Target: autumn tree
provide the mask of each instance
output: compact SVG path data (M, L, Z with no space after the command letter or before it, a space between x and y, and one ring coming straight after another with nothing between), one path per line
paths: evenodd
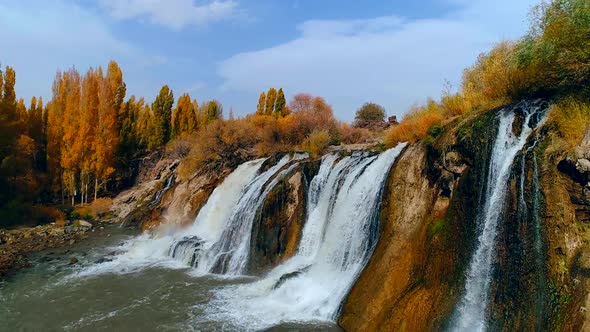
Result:
M149 104L144 103L143 99L139 99L143 107L138 107L138 113L137 122L135 126L135 131L137 134L139 148L143 149L148 150L156 146L155 141L156 141L155 132L155 122L153 113Z
M172 115L172 136L177 137L185 133L189 133L194 131L197 129L198 125L197 117L195 107L199 107L197 101L191 101L191 98L189 94L184 94L177 100L177 105Z
M123 80L122 72L116 62L112 61L108 65L106 77L102 78L99 92L98 125L94 147L95 155L95 172L94 199L98 198L98 191L105 187L110 178L115 172L117 154L119 147L119 134L121 117L120 110L126 91L126 86ZM102 71L99 67L99 76L102 76Z
M24 100L23 98L19 98L17 105L17 116L19 123L21 126L25 124L27 121L28 116L27 111Z
M282 117L288 115L288 108L287 108L285 96L282 88L279 88L275 104L274 111L275 116Z
M358 109L355 116L354 127L361 128L373 129L374 130L383 128L385 124L385 111L383 107L375 103L365 103L362 107Z
M55 193L60 192L63 204L64 196L63 183L62 179L63 175L63 171L61 167L61 154L63 135L65 99L66 92L63 75L59 70L55 76L52 88L53 93L53 97L47 107L47 158L48 176L50 180L50 190Z
M205 123L207 124L215 120L222 119L223 109L221 103L215 100L213 100L206 103L205 108Z
M266 102L266 96L265 92L262 92L259 97L256 114L261 115L265 114Z
M272 115L274 111L275 104L277 96L277 92L275 88L270 88L266 96L265 113L267 115Z
M81 202L88 203L88 198L90 186L93 176L96 184L96 179L97 175L96 170L96 152L98 135L96 126L99 122L100 88L101 81L100 73L90 68L84 76L82 84L81 102L80 106L81 110L79 132L78 134L79 140L83 142L80 148L80 180Z
M157 146L165 144L170 140L171 134L171 122L172 108L174 101L173 93L166 84L161 89L152 106L152 110L154 115L154 122L155 130L154 135L155 135L153 143Z

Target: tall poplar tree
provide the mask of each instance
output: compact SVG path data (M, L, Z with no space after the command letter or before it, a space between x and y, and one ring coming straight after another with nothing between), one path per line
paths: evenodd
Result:
M285 96L282 88L278 89L278 93L275 104L274 112L275 116L279 117L283 117L287 115L288 113Z
M165 144L170 140L171 134L171 123L172 107L174 103L173 91L165 84L161 89L159 94L152 105L152 109L154 117L154 145L159 146Z
M266 102L266 96L265 92L262 92L260 95L258 103L257 108L256 114L261 115L265 114Z
M265 114L268 115L272 115L274 111L275 104L277 96L277 92L275 88L270 88L268 91L266 98L265 110Z

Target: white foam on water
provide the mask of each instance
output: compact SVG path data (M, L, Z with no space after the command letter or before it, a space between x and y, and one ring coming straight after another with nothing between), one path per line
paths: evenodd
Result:
M297 254L271 271L263 278L257 282L221 288L216 292L214 300L204 308L209 319L228 322L244 330L260 330L285 322L335 322L342 301L370 257L377 239L378 217L383 186L392 165L406 144L402 144L379 155L359 153L343 158L335 163L337 156L331 155L324 157L319 172L310 185L311 191L309 196L308 215Z

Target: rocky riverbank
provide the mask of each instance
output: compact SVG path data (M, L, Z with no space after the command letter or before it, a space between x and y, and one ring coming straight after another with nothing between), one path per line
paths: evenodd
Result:
M12 271L31 266L31 262L28 258L29 254L51 248L56 248L71 245L78 241L87 237L89 232L93 232L93 227L90 223L84 222L77 222L72 225L64 226L60 226L53 224L39 226L28 228L22 228L10 230L0 230L0 278L4 278Z

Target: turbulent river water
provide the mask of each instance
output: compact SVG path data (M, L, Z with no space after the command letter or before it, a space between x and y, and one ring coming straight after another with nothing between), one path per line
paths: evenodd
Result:
M340 330L336 323L341 303L370 257L378 239L378 221L383 185L394 162L405 146L401 145L380 154L360 152L349 155L329 154L322 158L318 173L308 184L306 217L297 254L262 276L249 276L248 263L253 220L267 193L283 178L289 175L308 156L299 154L287 155L271 167L263 168L264 160L253 160L240 166L217 187L191 226L182 229L161 227L156 235L145 234L137 235L119 228L108 228L109 236L94 236L66 252L62 249L40 253L35 256L34 268L22 271L5 282L0 290L0 330L90 330L185 331ZM79 259L78 264L68 265L71 256Z
M92 268L99 261L134 242L137 235L135 231L117 227L109 227L102 232L67 249L51 249L32 256L33 267L16 273L0 285L0 331L233 331L241 329L222 320L217 320L206 312L210 303L221 288L253 282L253 278L222 278L211 275L196 276L192 273L192 269L173 260L147 263L142 267L110 273L91 273ZM326 331L341 331L335 323L323 322L281 324L267 329L273 331L309 330ZM79 258L79 264L69 266L70 257Z

